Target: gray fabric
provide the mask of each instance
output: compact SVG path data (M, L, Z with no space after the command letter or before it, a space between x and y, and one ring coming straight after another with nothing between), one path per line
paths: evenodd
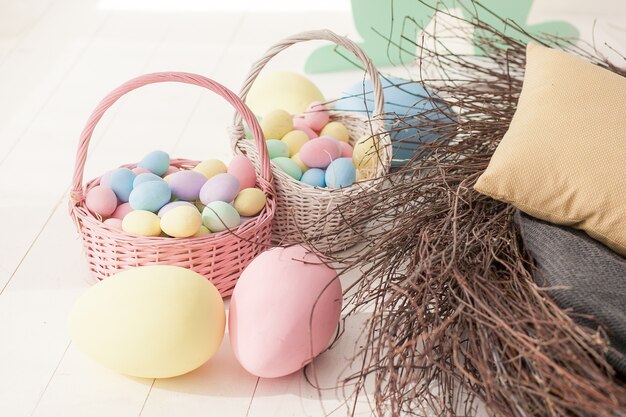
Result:
M600 325L609 336L611 347L606 358L623 380L626 375L626 259L582 232L571 228L559 226L536 219L518 211L514 218L526 247L534 258L537 268L534 280L542 287L566 286L570 288L550 290L548 293L562 309L572 309L574 320L580 324L596 329ZM579 317L579 315L591 316L596 318Z

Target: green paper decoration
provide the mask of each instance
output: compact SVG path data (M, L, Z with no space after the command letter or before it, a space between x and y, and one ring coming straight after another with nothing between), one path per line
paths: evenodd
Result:
M435 12L434 7L441 10L460 8L465 19L473 20L476 16L482 21L516 39L524 40L529 38L511 27L513 22L530 34L550 34L565 38L578 38L578 31L574 26L564 21L551 21L530 25L526 24L528 16L533 0L483 0L479 3L469 0L352 0L353 18L358 32L364 40L359 46L369 55L375 66L399 65L415 60L415 55L411 52L416 49L410 42L401 38L416 39L421 27L425 27L433 17ZM326 45L314 51L306 61L305 72L315 73L354 69L357 65L349 52L335 45ZM476 54L480 52L476 47Z

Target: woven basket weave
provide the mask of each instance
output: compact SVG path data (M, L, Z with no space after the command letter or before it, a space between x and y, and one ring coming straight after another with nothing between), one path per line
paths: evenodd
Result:
M381 115L384 99L378 72L364 52L353 41L327 30L305 32L286 38L268 50L262 58L253 65L240 93L240 97L245 100L252 85L264 67L274 56L296 43L313 40L325 40L335 43L352 53L363 63L365 70L372 80L375 107L371 120L362 114L345 112L331 111L331 121L339 121L346 126L350 134L351 145L365 135L376 137L376 155L371 155L378 160L378 165L373 169L369 170L361 180L350 187L339 189L317 188L293 179L271 162L277 194L277 206L273 224L272 242L278 244L289 244L301 242L305 239L314 241L317 249L324 251L337 251L352 247L359 239L364 230L347 227L345 219L354 217L359 210L358 206L366 202L381 183L380 177L388 172L391 159L391 142ZM235 151L247 155L257 167L260 163L257 151L251 142L245 138L241 115L235 114L232 132L232 140Z
M271 225L275 210L275 193L264 136L252 112L232 91L209 79L196 74L164 72L140 76L125 83L107 95L99 104L90 117L81 135L76 158L70 202L70 214L76 225L83 242L84 250L90 270L99 280L123 270L146 265L173 265L190 269L208 278L224 296L230 295L237 279L244 268L270 243ZM100 183L100 178L93 179L83 186L83 175L89 143L94 129L106 110L125 94L145 85L162 82L175 82L195 85L206 88L222 97L241 114L248 124L261 151L257 165L259 174L256 185L266 194L267 202L261 213L255 218L234 229L199 237L184 238L148 237L128 234L108 226L86 209L84 202L86 193ZM193 168L199 161L177 159L170 164L185 169ZM134 168L136 163L124 166Z

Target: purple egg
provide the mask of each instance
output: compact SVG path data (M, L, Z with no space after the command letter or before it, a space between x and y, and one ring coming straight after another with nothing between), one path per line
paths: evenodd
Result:
M207 178L202 173L195 171L188 170L184 171L179 171L172 174L169 179L169 185L174 196L182 200L192 201L197 199L203 186L207 182Z
M240 184L238 179L231 174L223 173L214 176L205 183L200 192L200 201L206 205L214 201L220 201L229 203L232 202L240 191Z
M193 204L187 201L175 201L167 204L161 208L158 212L158 217L161 218L165 213L174 208L180 206L188 206L196 208L197 207Z

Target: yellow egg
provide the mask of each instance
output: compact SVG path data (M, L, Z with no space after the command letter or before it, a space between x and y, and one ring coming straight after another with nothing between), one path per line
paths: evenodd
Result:
M172 266L144 266L120 272L100 282L92 287L78 299L69 318L69 334L79 349L103 365L117 372L131 376L149 378L167 378L183 374L198 368L214 354L222 342L225 329L225 312L223 302L215 286L202 276L188 269Z
M321 92L312 82L302 75L293 72L281 71L275 71L271 72L264 72L257 78L251 87L246 99L246 103L255 114L265 114L275 109L283 109L292 114L301 114L306 110L310 103L315 101L324 102L325 100Z
M161 234L160 221L159 217L154 213L144 210L133 210L125 216L122 222L122 230L127 233L150 237L151 236L158 236Z
M208 235L211 232L203 225L201 225L199 229L193 236L194 237L199 237Z
M354 147L352 159L357 170L357 181L371 178L375 176L379 163L379 158L376 152L376 146L375 137L369 136L365 136L358 140Z
M294 154L291 158L300 168L303 174L305 172L310 168L304 164L301 160L299 156L299 153Z
M280 140L282 137L293 129L293 120L291 115L284 110L277 109L279 110L274 110L266 114L261 121L260 124L266 140L272 139L276 139Z
M320 136L330 136L340 141L349 142L349 133L347 129L343 124L339 122L334 121L327 124L320 132Z
M163 232L172 237L177 237L181 238L193 236L199 229L202 223L201 213L195 207L189 206L179 206L169 210L162 216L160 225Z
M309 137L305 132L298 130L292 130L282 137L282 142L286 144L289 150L289 156L291 157L299 152L300 148L307 142L309 141Z
M225 173L227 172L227 168L225 164L221 161L216 159L209 159L199 163L193 170L201 173L209 179L218 174Z
M266 197L262 190L255 188L248 188L239 192L233 203L234 207L240 215L248 217L257 215L263 208L266 202Z

